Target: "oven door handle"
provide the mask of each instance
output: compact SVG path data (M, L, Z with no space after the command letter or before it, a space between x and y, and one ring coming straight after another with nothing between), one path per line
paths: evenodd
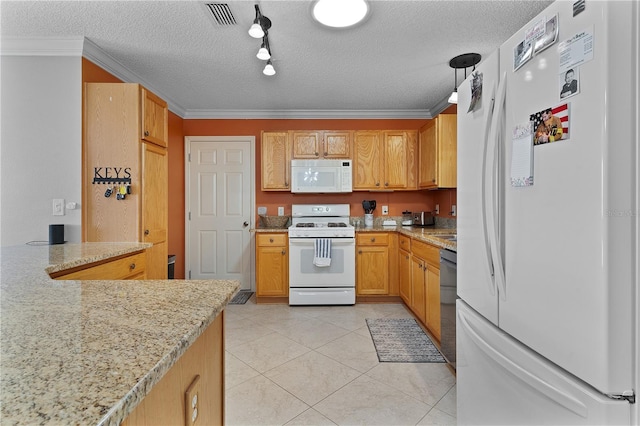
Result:
M294 239L290 238L288 243L291 245L308 245L312 246L315 242L315 238ZM355 239L343 239L335 238L337 239L332 238L331 241L332 245L355 245Z

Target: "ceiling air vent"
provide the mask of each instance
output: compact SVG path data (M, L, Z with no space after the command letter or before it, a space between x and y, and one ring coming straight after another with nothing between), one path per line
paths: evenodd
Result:
M237 24L236 20L231 11L228 4L224 3L206 3L205 5L210 12L214 20L217 24L222 26L235 25Z

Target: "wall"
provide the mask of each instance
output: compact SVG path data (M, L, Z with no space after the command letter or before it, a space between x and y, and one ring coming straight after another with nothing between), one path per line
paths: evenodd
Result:
M81 203L81 84L81 57L17 56L1 56L1 90L0 181L0 244L4 246L23 244L30 241L48 241L48 225L54 223L65 224L65 240L79 243L81 236L81 205L75 210L67 210L64 216L52 216L52 199L63 198L66 202Z
M400 216L404 210L417 211L434 209L436 203L440 203L442 212L449 213L451 200L456 200L449 190L438 191L356 192L349 194L327 194L313 195L293 194L286 192L261 192L261 167L260 163L261 153L261 131L304 130L397 130L404 129L417 130L425 124L427 120L410 119L400 120L325 120L299 119L293 120L282 119L278 120L184 120L184 136L236 136L241 135L256 136L256 206L266 206L268 215L277 215L277 206L285 206L285 214L290 214L291 204L320 202L327 203L350 203L353 216L364 214L361 204L363 200L376 199L378 206L389 205L389 215ZM381 209L377 208L373 216L381 215ZM455 113L455 109L449 109L446 113ZM442 204L449 203L448 207Z

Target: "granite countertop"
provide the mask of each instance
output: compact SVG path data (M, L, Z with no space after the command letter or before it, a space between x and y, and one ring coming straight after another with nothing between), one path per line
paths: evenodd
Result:
M456 241L452 241L437 237L440 235L450 235L456 233L456 229L452 228L415 227L411 226L384 226L376 224L372 227L356 227L356 234L360 232L397 232L415 239L421 241L446 249L457 251L457 245ZM288 228L255 228L250 231L258 233L288 233Z
M240 287L238 281L157 280L83 281L53 280L46 274L144 249L149 245L134 243L86 243L49 246L20 246L0 248L0 321L1 326L0 359L0 391L2 424L119 424L149 392L153 386L220 313Z

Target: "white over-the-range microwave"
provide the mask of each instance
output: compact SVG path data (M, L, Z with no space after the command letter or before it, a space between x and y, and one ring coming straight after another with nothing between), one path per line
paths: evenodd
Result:
M350 159L326 159L322 160L291 160L291 193L347 193L352 192L352 164Z

